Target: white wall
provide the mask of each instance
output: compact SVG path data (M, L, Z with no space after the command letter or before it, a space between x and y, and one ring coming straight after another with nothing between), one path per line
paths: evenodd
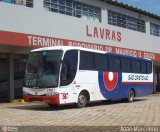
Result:
M112 6L102 2L89 0L80 0L83 2L90 3L93 5L98 6L102 8L102 19L103 17L102 23L89 20L86 20L70 16L67 16L47 11L43 8L43 0L39 0L37 1L35 0L34 4L34 8L30 8L23 6L19 5L15 5L2 2L0 2L0 30L17 32L20 33L25 33L53 37L74 40L107 45L111 45L113 46L140 50L157 53L160 53L160 47L159 45L160 41L160 37L155 37L157 36L150 35L150 29L149 25L150 21L160 24L160 21L144 16L143 16L146 21L147 28L147 32L143 33L122 28L110 25L107 24L107 9L113 10L114 11L119 12L136 17L138 17L138 14L131 11L125 10L127 9ZM116 31L117 32L121 32L122 34L122 40L121 42L103 39L99 38L89 37L86 36L86 25L88 25L89 29L89 33L93 33L93 30L95 26L99 28L102 28Z

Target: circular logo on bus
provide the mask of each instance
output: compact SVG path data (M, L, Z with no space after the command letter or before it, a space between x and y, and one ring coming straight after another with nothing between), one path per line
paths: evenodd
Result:
M118 81L118 73L116 72L103 72L103 80L105 87L108 91L111 91L115 89L117 85Z
M104 98L109 99L115 98L115 89L117 93L118 92L120 91L119 85L120 87L122 80L122 73L120 72L112 72L104 71L106 72L100 71L98 73L98 77L99 87L102 94Z

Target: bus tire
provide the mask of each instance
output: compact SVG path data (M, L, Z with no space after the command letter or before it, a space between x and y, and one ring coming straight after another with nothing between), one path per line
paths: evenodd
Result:
M132 90L129 90L128 97L127 101L130 103L132 103L134 100L135 94L134 90L130 89Z
M85 92L81 92L78 97L77 107L80 108L81 108L85 107L88 101L87 93Z
M58 105L54 104L48 104L49 107L52 108L58 107Z

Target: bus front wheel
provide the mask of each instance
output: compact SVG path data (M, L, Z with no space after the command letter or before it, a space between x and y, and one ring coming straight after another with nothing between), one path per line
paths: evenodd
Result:
M133 90L130 90L128 94L128 102L130 103L134 101L135 94Z
M87 94L85 92L81 92L78 97L77 107L80 108L81 108L85 107L88 101Z

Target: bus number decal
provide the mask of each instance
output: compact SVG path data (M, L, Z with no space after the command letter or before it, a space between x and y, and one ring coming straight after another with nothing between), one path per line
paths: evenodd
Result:
M68 93L62 93L62 98L63 100L68 99Z

